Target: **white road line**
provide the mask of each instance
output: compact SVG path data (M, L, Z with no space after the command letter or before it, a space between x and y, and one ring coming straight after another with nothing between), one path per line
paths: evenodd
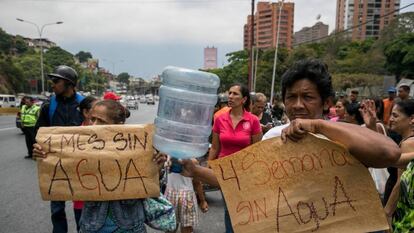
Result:
M8 128L4 128L0 129L0 131L5 131L14 129L18 129L15 127L12 127Z

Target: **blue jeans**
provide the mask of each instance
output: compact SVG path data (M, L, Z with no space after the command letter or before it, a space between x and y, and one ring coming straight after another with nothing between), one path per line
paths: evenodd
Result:
M224 216L225 228L225 232L228 233L233 233L233 229L232 227L231 220L227 207L223 193L221 192L224 204Z
M229 233L233 233L233 230L231 221L227 207L225 205L225 210L224 214L225 220L224 218L225 224L225 229L226 231L224 232Z
M66 233L68 232L68 228L65 210L65 202L63 201L51 201L51 217L53 228L53 233Z

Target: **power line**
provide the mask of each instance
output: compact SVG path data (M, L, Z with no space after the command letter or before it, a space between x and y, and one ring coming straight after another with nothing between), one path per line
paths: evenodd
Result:
M403 7L396 9L393 11L388 12L388 13L383 15L378 18L369 20L361 23L354 26L338 32L333 33L329 35L314 39L313 39L292 45L294 46L297 46L302 44L311 43L317 41L322 40L329 37L338 35L349 31L355 28L357 28L361 26L388 16L394 13L414 5L414 2Z

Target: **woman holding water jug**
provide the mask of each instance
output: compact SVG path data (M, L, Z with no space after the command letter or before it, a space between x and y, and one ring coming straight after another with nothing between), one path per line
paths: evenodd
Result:
M214 121L212 137L212 145L210 150L208 159L211 160L228 156L243 149L248 146L261 140L262 134L260 123L257 117L249 112L250 97L248 88L241 84L234 84L230 86L229 93L228 104L231 109L230 111L219 116ZM227 207L225 205L225 221L226 233L231 233L233 231Z

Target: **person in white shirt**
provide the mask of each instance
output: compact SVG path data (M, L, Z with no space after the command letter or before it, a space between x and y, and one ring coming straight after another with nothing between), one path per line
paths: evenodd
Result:
M320 134L333 141L339 142L347 148L356 158L368 167L376 167L380 168L390 166L398 160L401 154L399 147L390 139L369 129L355 125L339 122L333 122L324 120L323 115L324 109L328 108L328 100L333 90L330 75L325 64L318 60L313 60L306 59L296 62L282 77L282 99L285 106L286 113L290 121L289 124L277 127L270 130L263 136L263 141L273 137L281 136L283 142L289 140L296 142L302 139L309 133ZM183 175L197 178L204 182L214 185L219 186L218 182L211 169L195 166L188 161L183 161Z

